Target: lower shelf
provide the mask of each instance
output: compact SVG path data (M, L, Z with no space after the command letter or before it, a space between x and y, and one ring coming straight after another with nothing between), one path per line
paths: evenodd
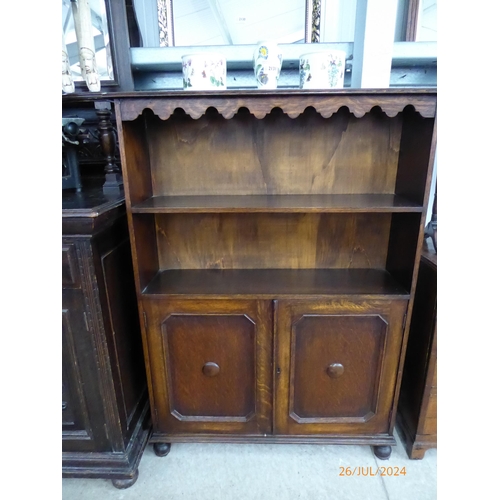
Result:
M354 295L369 298L380 298L385 297L409 299L409 292L403 287L385 270L371 269L246 269L224 270L163 270L158 273L143 291L143 296L166 295L177 298L248 298L272 299L299 296L303 298L322 298L330 296Z

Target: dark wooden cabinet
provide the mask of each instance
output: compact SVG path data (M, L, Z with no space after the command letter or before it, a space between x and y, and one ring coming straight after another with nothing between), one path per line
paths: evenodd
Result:
M404 368L398 412L398 423L408 455L411 459L422 459L427 449L437 448L437 290L437 254L430 240L426 240L422 253L421 261L408 343L408 352Z
M101 188L80 193L63 192L62 237L62 467L63 477L91 477L112 479L116 487L130 486L137 479L139 461L150 433L149 407L138 312L134 286L132 262L123 196L103 195Z
M373 444L377 456L387 459L395 442L393 432L407 338L406 315L412 311L435 147L436 91L427 89L343 90L327 91L169 92L116 95L115 106L147 373L153 413L153 440L158 454L165 454L171 441L222 441L358 443Z

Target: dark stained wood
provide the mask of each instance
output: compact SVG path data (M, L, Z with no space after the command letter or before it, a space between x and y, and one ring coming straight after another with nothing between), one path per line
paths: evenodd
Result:
M134 244L136 266L135 270L136 276L136 291L139 293L155 276L159 268L158 252L155 235L156 235L156 227L154 218L150 216L134 216L133 225L130 221L131 216L129 212L129 227L133 233L131 231L131 240Z
M169 454L171 448L171 444L169 443L162 443L164 442L158 443L154 443L153 449L157 457L164 457Z
M408 289L411 289L414 274L416 254L418 246L418 240L423 224L424 216L421 214L393 214L391 224L386 265L387 269L395 279Z
M429 179L429 172L432 171L433 166L435 143L434 137L436 124L435 120L428 118L424 118L414 111L407 108L403 114L403 123L401 137L398 173L396 183L395 193L410 199L416 203L425 203L424 195L429 192L425 189Z
M129 194L126 199L127 204L135 204L151 197L153 193L150 168L149 167L149 156L148 139L144 127L144 121L140 119L133 123L129 123L124 127L121 120L120 108L116 108L117 127L120 137L119 144L125 188Z
M269 268L274 269L355 268L385 269L391 220L392 215L385 213L370 214L358 213L325 214L321 213L291 214L271 214L259 213L231 214L156 214L158 256L160 269L250 269ZM154 245L154 236L149 235L149 245Z
M190 432L264 434L271 433L271 319L272 315L270 302L257 301L223 300L200 301L192 300L142 301L148 327L146 333L149 352L154 353L150 359L154 397L156 408L156 427L161 433ZM221 368L217 376L207 376L203 371L207 363L215 363Z
M390 446L374 446L373 449L375 456L381 460L385 460L389 459L392 452L392 447Z
M116 479L131 482L136 475L137 468L149 435L149 408L133 279L131 258L123 199L104 197L101 189L99 195L94 192L74 193L74 200L68 192L63 197L63 226L67 231L62 240L63 258L62 289L63 323L63 364L62 471L64 477L90 477Z
M365 269L303 269L299 270L285 269L190 270L171 270L159 272L143 292L144 296L154 296L163 295L172 298L261 298L265 299L302 297L300 298L323 298L333 296L362 296L366 298L383 298L389 296L396 298L409 298L409 292L396 282L385 270Z
M410 332L399 401L398 414L398 425L402 432L404 444L409 457L413 459L422 459L427 449L437 447L437 267L436 254L429 240L424 246L422 254L413 312L411 320Z
M390 433L390 415L393 404L393 393L396 381L396 371L403 333L403 319L407 306L407 301L343 301L339 300L323 301L278 301L276 314L275 364L275 394L274 429L277 434L380 434ZM334 379L328 376L327 369L333 362L344 365L344 374Z
M278 97L285 100L295 96L297 100L306 96L311 98L334 97L338 99L344 99L349 96L358 101L371 101L373 106L377 105L377 99L389 97L388 101L392 100L406 106L410 100L427 103L430 109L436 109L436 100L437 90L433 88L415 87L411 88L393 87L365 89L361 88L346 88L340 89L327 89L315 90L293 89L235 89L212 91L214 90L190 90L186 91L180 90L156 90L135 92L123 91L112 92L112 98L135 101L136 105L131 107L139 109L143 105L143 100L179 97L183 98L187 97L194 101L209 98L223 97L233 99L240 97L253 98L253 97L270 99ZM91 102L104 99L110 100L110 92L91 92L82 94L78 93L62 95L63 103L71 105L77 102Z
M378 384L387 333L387 324L382 317L374 315L340 315L334 314L305 314L298 319L294 318L291 328L291 358L290 375L291 381L290 404L290 417L300 423L311 422L362 422L370 420L376 411L378 392Z
M142 316L142 331L153 416L152 443L191 442L282 442L360 444L376 446L375 453L386 459L395 443L393 431L409 326L404 317L412 309L436 142L436 90L425 89L344 89L337 91L254 91L126 93L114 96L123 166L138 299Z
M130 487L134 485L138 478L139 472L137 468L132 476L132 477L125 479L113 479L112 482L113 486L118 489L125 489Z
M274 444L320 444L343 445L380 445L395 446L397 442L394 436L386 434L374 435L359 435L355 434L349 435L334 433L319 434L289 435L269 434L265 435L223 434L187 433L176 432L172 434L157 432L151 436L151 443L175 442L184 443L251 443Z
M392 119L379 111L370 112L361 120L356 118L344 107L327 120L310 108L294 120L277 109L260 121L243 109L229 121L210 108L205 115L196 120L180 112L175 113L169 120L163 121L149 114L145 118L148 128L153 190L154 196L173 195L263 195L337 194L394 194L402 123L400 115ZM123 123L124 130L128 129L129 123Z
M122 100L123 120L135 120L147 107L163 120L168 119L177 108L181 108L190 116L196 119L202 116L209 107L214 107L227 119L231 119L240 108L246 108L257 118L262 119L275 108L279 108L292 118L296 118L302 114L307 107L313 106L323 117L327 118L338 111L341 107L345 107L359 119L377 105L390 117L394 117L407 106L411 105L424 116L431 117L435 115L436 105L434 89L371 89L342 89L315 91L288 89L268 91L252 91L230 90L215 92L192 92L179 96L178 92L166 92L156 93L141 92L140 96L123 94L115 96ZM128 100L127 97L136 97Z
M105 174L105 181L102 189L104 193L116 193L120 194L123 187L123 181L121 172L119 167L116 163L116 138L111 118L111 103L105 101L101 102L99 101L95 103L96 113L99 119L98 128L102 153L106 160L106 165L104 170Z
M325 194L321 195L255 195L237 196L233 195L223 196L161 196L153 197L132 207L132 213L251 213L255 212L272 213L303 213L316 212L320 213L339 212L351 213L356 212L423 212L423 207L397 195L385 194L369 194L337 195Z
M81 192L76 192L72 190L63 190L62 195L62 231L64 235L77 234L93 234L107 227L114 222L116 218L125 214L124 194L104 194L101 187L92 187Z

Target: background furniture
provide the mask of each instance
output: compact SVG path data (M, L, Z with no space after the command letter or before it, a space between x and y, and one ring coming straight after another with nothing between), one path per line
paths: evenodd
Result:
M373 445L378 458L388 458L395 443L393 432L407 336L406 315L411 314L434 157L436 90L384 90L216 92L116 94L116 113L150 397L153 422L152 442L158 455L167 454L170 441L193 441L347 443Z
M123 195L104 195L100 186L94 189L83 189L81 193L68 191L63 193L62 230L62 358L63 362L62 379L62 467L64 477L91 477L112 479L115 486L121 488L131 486L137 478L139 461L147 442L150 429L149 407L136 299L134 289L132 264Z
M431 239L427 238L424 243L422 254L413 312L411 322L406 361L404 369L398 413L398 425L401 431L408 455L411 459L422 459L427 449L437 447L437 288L437 254Z

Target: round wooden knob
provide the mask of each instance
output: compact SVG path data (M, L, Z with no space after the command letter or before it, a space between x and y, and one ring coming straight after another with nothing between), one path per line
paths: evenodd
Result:
M332 378L337 378L341 376L344 372L344 367L342 364L338 363L332 363L327 367L326 371L328 375Z
M214 362L206 362L202 369L203 374L210 377L216 376L219 372L220 368L218 364Z

